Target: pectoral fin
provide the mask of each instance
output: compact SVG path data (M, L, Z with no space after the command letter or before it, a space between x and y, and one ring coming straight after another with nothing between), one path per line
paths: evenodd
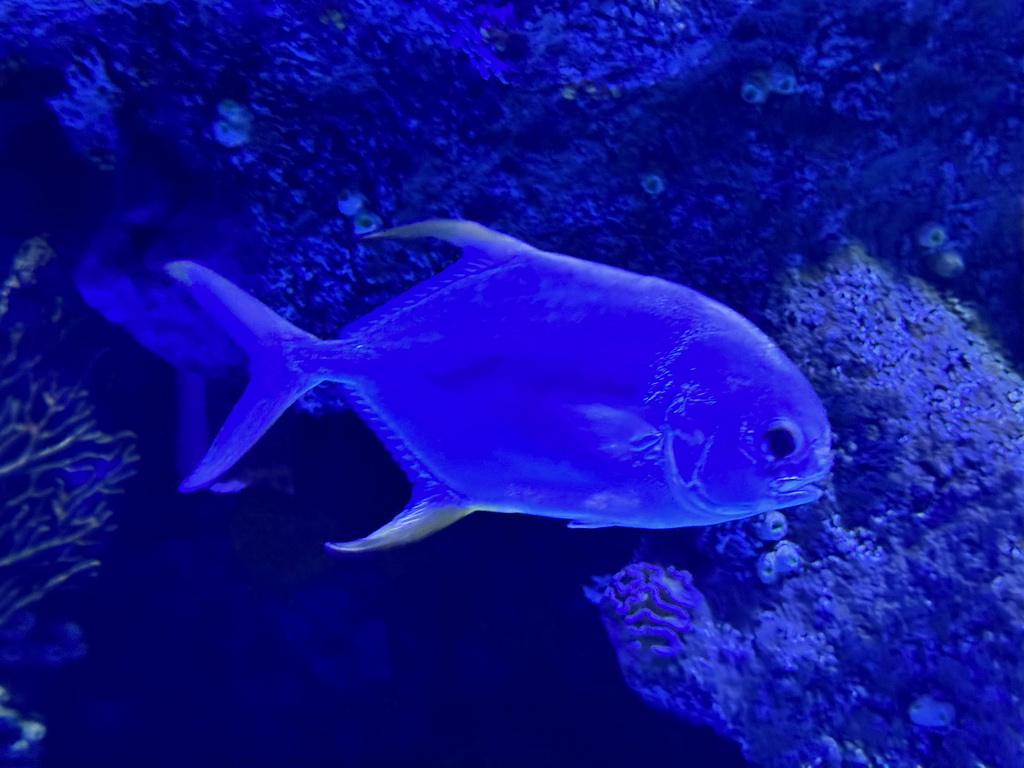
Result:
M428 499L410 505L390 522L363 538L347 542L330 542L323 545L330 553L349 553L385 549L410 543L419 540L456 522L478 508L465 506Z
M600 404L583 404L570 407L567 412L571 414L570 418L581 433L589 436L596 451L622 460L643 451L656 443L660 437L658 430L638 415L628 410Z

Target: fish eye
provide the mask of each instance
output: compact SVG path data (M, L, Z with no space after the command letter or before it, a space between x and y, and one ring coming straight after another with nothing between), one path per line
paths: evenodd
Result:
M785 459L797 450L798 442L798 437L795 431L789 425L776 423L762 434L762 444L765 451L772 457L777 460Z

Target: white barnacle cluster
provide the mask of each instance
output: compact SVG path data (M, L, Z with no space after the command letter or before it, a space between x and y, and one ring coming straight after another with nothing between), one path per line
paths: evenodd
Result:
M666 185L664 179L661 175L652 172L645 174L641 177L641 186L645 193L653 197L660 195L665 191Z
M933 221L929 221L919 227L916 236L916 241L919 247L923 249L929 269L937 276L944 279L952 279L962 274L965 268L963 255L950 240L946 227L939 223Z
M908 707L908 716L914 724L925 728L936 729L946 728L952 724L955 718L955 709L954 704L934 698L930 695L926 694L917 697Z
M349 189L343 189L337 196L337 205L339 212L352 220L353 230L356 235L364 235L379 229L382 224L381 218L376 214L367 208L366 196L357 190Z
M225 99L217 104L218 118L212 123L212 133L215 140L223 146L230 148L236 148L243 145L249 141L253 125L253 114L249 107L231 99Z
M800 570L802 559L799 548L796 544L785 539L788 529L788 522L784 513L777 510L765 514L754 522L754 534L767 545L774 545L758 557L756 569L759 579L766 584L775 583L781 576Z
M745 102L752 104L763 104L771 94L792 95L798 92L799 84L792 68L785 64L776 62L768 70L756 70L747 75L741 84L740 95Z

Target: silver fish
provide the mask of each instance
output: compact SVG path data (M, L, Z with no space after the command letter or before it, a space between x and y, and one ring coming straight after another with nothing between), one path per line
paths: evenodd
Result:
M337 340L322 341L297 328L217 273L189 261L170 262L166 270L189 288L202 307L238 342L250 359L251 382L199 465L180 487L186 491L209 486L229 469L297 397L323 381L340 382L352 407L366 420L412 479L411 502L394 520L361 540L326 544L333 553L377 549L417 540L479 509L568 519L574 527L624 526L654 529L712 524L814 501L831 466L831 434L825 410L806 378L765 334L731 309L693 290L665 280L538 249L469 221L430 220L375 233L366 239L436 237L462 247L464 256L453 265L346 327Z

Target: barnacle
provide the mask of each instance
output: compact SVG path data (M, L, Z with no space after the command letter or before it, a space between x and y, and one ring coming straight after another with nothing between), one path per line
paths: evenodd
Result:
M641 186L646 193L652 196L656 196L664 192L666 186L663 177L655 173L647 173L641 179Z
M952 724L955 718L955 708L953 704L936 699L927 694L918 697L908 706L908 716L914 724L924 727L933 728L944 728Z
M797 92L799 87L796 76L791 67L785 64L777 62L771 66L767 74L767 79L770 90L775 93L782 95L791 95Z
M764 584L772 584L778 579L779 571L778 565L776 561L776 555L774 550L762 553L758 558L756 566L756 571L759 578Z
M940 247L945 243L948 237L946 229L943 225L933 221L924 224L918 229L916 237L918 244L925 248L932 249Z
M364 207L366 203L366 199L363 194L355 190L350 189L346 189L338 193L336 202L338 210L344 215L351 217L357 215Z
M779 573L790 573L798 570L801 566L802 560L799 549L793 542L783 540L779 542L774 551L775 557L775 564Z
M762 70L758 70L751 73L745 77L741 85L740 92L741 98L746 102L752 104L760 104L766 101L771 91L771 88L768 80L767 73Z
M230 99L224 99L217 105L217 111L220 119L214 121L212 129L215 140L222 145L233 149L244 144L249 140L252 131L253 117L252 112L247 106Z
M760 517L754 524L754 532L757 537L763 541L778 541L784 538L788 531L788 521L786 516L782 511L775 510L767 513Z
M373 212L363 210L357 213L353 219L353 230L356 235L364 235L379 229L382 223L381 218Z

